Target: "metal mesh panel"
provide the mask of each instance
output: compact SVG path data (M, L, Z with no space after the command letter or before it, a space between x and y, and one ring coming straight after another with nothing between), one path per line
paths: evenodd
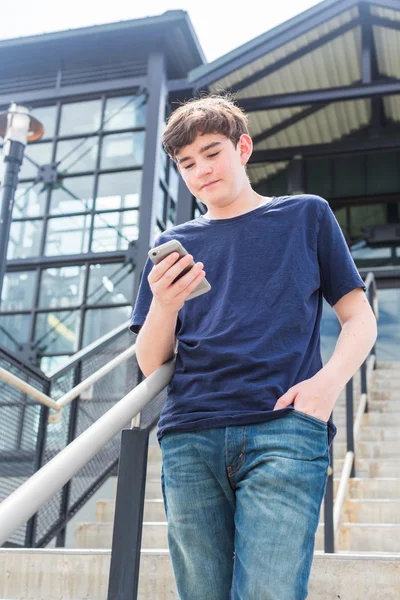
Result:
M4 500L35 472L35 462L40 422L40 415L43 407L21 391L3 381L0 381L0 502ZM33 373L26 367L13 361L5 351L0 348L0 366L9 372L17 376L39 390L46 393L47 385L47 378ZM24 547L27 524L23 524L9 539L7 543Z
M137 384L138 370L136 360L132 358L115 368L87 390L79 398L63 409L59 423L48 423L43 465L64 448L68 443L69 430L74 440L101 417ZM62 514L63 490L48 501L37 514L36 545L45 546L62 526L65 518L71 518L104 481L118 461L120 448L120 433L118 433L98 454L73 477L68 486L68 501L67 506L68 514ZM133 335L126 330L74 364L52 379L51 397L56 400L80 382L87 378L120 354L134 343ZM67 493L66 487L63 494Z
M84 393L79 402L76 427L76 438L109 410L130 391L136 386L138 374L137 364L135 358L131 358L114 369ZM79 502L83 495L99 482L102 478L118 460L120 448L120 432L84 467L78 472L71 482L69 503L69 507L72 511L75 504ZM107 345L102 352L97 353L82 361L82 379L85 379L102 366L107 363L127 348L132 345L132 334L127 330L118 339Z
M76 438L101 417L137 385L139 373L136 358L132 357L111 371L59 413L43 407L12 386L1 382L0 419L1 436L0 443L0 500L5 498L35 471L35 460L37 456L41 411L46 410L50 415L45 420L45 436L41 466L46 464ZM33 546L46 546L87 500L102 484L116 465L119 457L121 432L119 432L92 460L76 474L68 484L51 498L36 514ZM19 365L0 353L0 365L49 395L56 400L134 344L135 337L126 329L85 355L81 355L80 359L54 375L51 381L51 392L48 391L49 380L44 376L42 380L27 368ZM157 421L166 397L166 388L141 411L141 428L148 428ZM24 546L27 526L23 525L8 541L19 546ZM125 427L131 427L130 421Z

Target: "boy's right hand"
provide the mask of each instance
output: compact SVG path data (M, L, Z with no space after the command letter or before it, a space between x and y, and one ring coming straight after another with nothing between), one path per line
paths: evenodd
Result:
M174 283L172 283L177 276L190 264L193 258L190 254L180 258L178 252L173 252L153 267L148 277L148 281L155 301L164 308L169 311L178 313L183 306L186 299L205 276L205 272L203 269L203 263L199 262L194 265L187 273Z

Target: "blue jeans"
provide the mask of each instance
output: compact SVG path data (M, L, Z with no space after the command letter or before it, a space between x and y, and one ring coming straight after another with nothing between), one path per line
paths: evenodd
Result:
M161 483L168 526L168 542L175 580L180 600L304 600L307 596L317 528L328 477L329 453L327 426L325 422L296 410L281 417L259 424L225 427L187 432L167 431L161 439L162 463Z

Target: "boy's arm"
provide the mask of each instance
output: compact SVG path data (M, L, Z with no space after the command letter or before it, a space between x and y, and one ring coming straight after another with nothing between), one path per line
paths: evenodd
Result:
M141 370L146 377L155 371L163 364L173 357L177 346L177 339L175 334L178 312L174 311L170 311L160 304L153 298L148 314L136 340L136 357Z

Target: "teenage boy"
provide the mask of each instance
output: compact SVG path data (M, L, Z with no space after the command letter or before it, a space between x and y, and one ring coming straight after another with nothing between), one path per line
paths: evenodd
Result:
M330 416L338 396L369 353L377 337L376 320L364 293L366 289L328 202L314 194L265 198L252 189L245 170L253 148L246 116L228 97L212 96L186 102L171 115L162 141L188 188L208 209L204 215L170 229L159 236L154 245L178 239L190 254L180 260L175 252L155 266L148 260L144 270L130 328L136 333L137 361L147 377L177 352L175 370L159 421L157 434L162 453L162 490L168 526L168 544L180 600L302 600L306 598L321 505L328 477L329 449L337 430ZM320 323L324 297L335 310L342 328L332 359L323 367L320 354ZM184 302L206 274L212 288L208 293ZM172 283L193 257L198 262L185 276Z

